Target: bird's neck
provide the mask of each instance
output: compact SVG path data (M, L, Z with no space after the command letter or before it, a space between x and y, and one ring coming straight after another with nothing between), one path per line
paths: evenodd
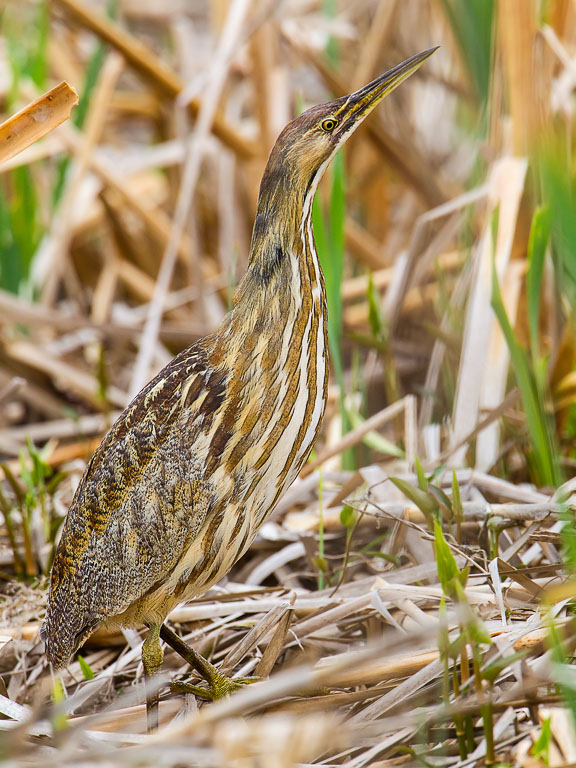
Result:
M306 205L308 196L296 186L290 185L290 177L269 178L265 175L261 187L250 249L249 270L266 281L273 277L275 270L281 267L286 258L297 255L302 245L301 231L303 226L307 226L311 205Z
M312 204L317 184L316 178L310 183L304 183L289 173L285 167L276 167L269 164L261 185L251 243L248 270L238 289L235 300L237 306L249 303L253 309L259 298L263 303L262 312L272 311L276 303L272 298L279 295L292 296L298 306L307 294L315 293L324 301L324 282L315 247L312 226Z

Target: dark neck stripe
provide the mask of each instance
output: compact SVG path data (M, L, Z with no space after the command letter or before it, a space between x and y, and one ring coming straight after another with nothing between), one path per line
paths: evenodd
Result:
M252 267L254 273L263 283L268 284L278 272L282 266L286 258L286 253L280 244L276 243L266 251Z

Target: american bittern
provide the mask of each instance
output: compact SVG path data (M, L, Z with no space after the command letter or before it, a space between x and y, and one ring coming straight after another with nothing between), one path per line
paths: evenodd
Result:
M271 153L260 188L248 270L236 292L234 306L217 331L182 351L131 402L97 449L84 474L67 516L53 566L43 635L49 660L59 669L101 623L150 627L141 653L146 676L154 675L163 661L160 636L186 658L207 679L213 696L225 695L237 687L162 624L175 604L205 591L223 577L246 550L286 487L296 478L317 436L325 409L328 373L325 288L312 234L311 207L318 183L331 158L375 106L433 53L433 48L410 58L351 95L305 111L282 131ZM157 698L148 697L149 724L155 723Z

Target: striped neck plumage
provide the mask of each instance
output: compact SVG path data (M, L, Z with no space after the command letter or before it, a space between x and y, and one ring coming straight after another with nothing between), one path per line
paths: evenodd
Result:
M315 190L326 167L337 151L387 94L421 66L435 49L429 49L408 59L348 96L340 97L328 103L310 108L296 118L283 129L271 152L260 187L257 215L252 238L250 263L245 286L269 285L287 259L302 249L306 251L313 247L308 237L301 234L308 231L309 215Z
M261 184L257 212L252 237L250 253L249 272L254 281L259 281L265 285L269 284L289 259L298 261L292 266L309 269L308 261L310 256L317 260L312 233L312 205L319 181L332 158L333 153L322 162L320 166L305 175L290 165L289 160L283 157L280 163L273 152L270 158ZM305 251L311 252L305 257Z

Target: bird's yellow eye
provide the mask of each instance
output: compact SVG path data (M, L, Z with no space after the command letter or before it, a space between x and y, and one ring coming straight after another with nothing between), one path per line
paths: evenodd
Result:
M328 118L323 120L321 124L321 128L326 132L331 132L337 127L338 123L337 119L332 118Z

